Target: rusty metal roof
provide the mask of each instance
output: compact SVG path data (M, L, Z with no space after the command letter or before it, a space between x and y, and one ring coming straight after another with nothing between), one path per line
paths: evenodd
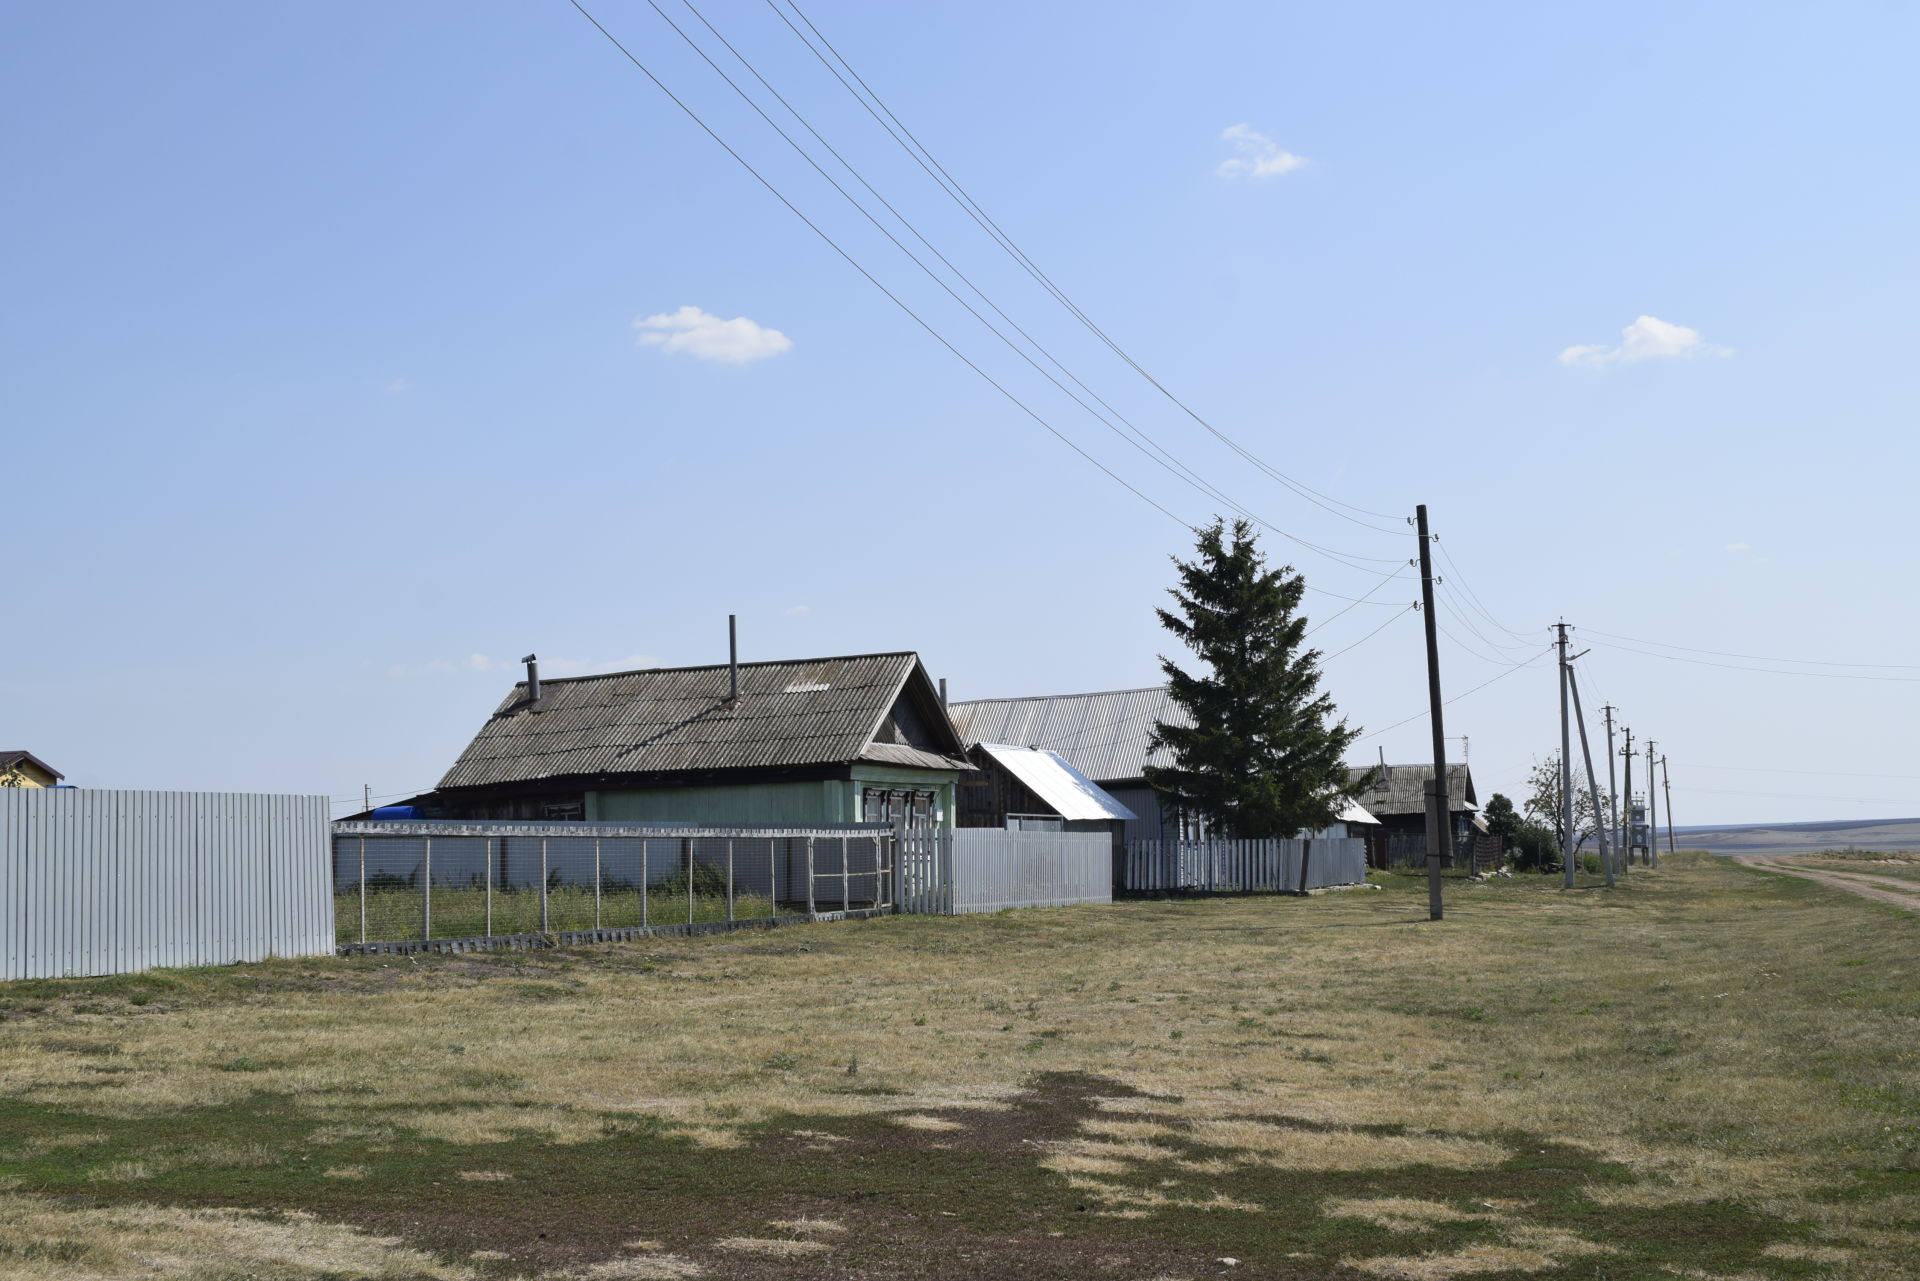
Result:
M937 695L915 653L894 653L739 664L740 701L728 709L729 671L727 664L542 680L538 708L528 707L526 684L518 681L440 783L443 789L532 782L544 779L838 764L877 759L927 768L966 769L963 746L940 714ZM889 715L903 695L912 698L933 741L907 744ZM879 747L910 756L871 755Z
M1165 750L1149 753L1149 741L1156 721L1180 725L1191 723L1185 712L1173 703L1165 685L1140 689L1083 694L968 701L951 704L950 715L969 745L981 742L1050 748L1091 781L1108 782L1143 778L1146 764L1171 765L1171 754Z

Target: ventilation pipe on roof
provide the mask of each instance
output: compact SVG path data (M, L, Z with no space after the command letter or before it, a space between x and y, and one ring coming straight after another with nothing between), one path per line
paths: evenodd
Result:
M730 679L729 694L723 706L730 710L736 706L739 695L737 636L737 615L729 614L729 673Z
M948 686L947 679L943 677L939 680L938 684L940 704L945 711L948 707Z
M528 691L527 700L530 708L536 708L541 696L541 691L537 661L537 655L530 653L521 660L526 666L527 673L526 680Z

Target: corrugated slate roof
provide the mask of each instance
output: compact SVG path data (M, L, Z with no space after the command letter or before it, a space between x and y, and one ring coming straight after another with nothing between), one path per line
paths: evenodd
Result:
M916 654L896 653L739 664L740 700L731 711L723 706L730 686L727 664L542 680L539 711L527 707L525 682L518 682L439 784L441 788L463 788L567 777L851 763L866 758L931 768L964 769L968 764L902 744L875 744L873 739L909 681L914 679L930 706L938 704ZM913 759L868 756L875 747L910 753Z
M1349 778L1356 781L1371 768L1381 772L1372 787L1358 794L1355 799L1374 815L1383 817L1425 813L1425 783L1435 775L1432 764L1414 764L1349 768ZM1464 763L1448 763L1449 812L1478 809L1468 765Z
M1172 756L1165 750L1149 753L1149 740L1156 720L1171 724L1189 724L1186 714L1174 704L1165 686L1086 694L967 701L952 704L948 711L969 746L983 742L1050 748L1088 778L1100 782L1143 778L1146 764L1170 765Z

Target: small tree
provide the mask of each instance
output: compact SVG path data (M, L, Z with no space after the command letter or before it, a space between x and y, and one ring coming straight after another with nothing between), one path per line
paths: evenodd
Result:
M1537 762L1528 775L1528 798L1524 806L1524 814L1557 835L1562 821L1562 795L1559 753L1550 752L1544 761ZM1609 798L1604 792L1597 796L1592 789L1576 781L1573 796L1573 852L1576 858L1588 839L1595 839L1611 807Z
M1180 586L1169 590L1179 611L1157 610L1159 621L1207 666L1205 674L1190 674L1170 658L1160 657L1172 701L1189 715L1191 725L1154 724L1151 745L1171 749L1174 764L1146 768L1148 782L1203 818L1218 832L1237 838L1287 837L1331 824L1356 788L1349 783L1343 755L1360 732L1335 719L1335 704L1319 690L1318 650L1302 649L1307 620L1297 613L1305 582L1290 566L1268 570L1250 522L1218 520L1200 532L1194 561L1175 560Z

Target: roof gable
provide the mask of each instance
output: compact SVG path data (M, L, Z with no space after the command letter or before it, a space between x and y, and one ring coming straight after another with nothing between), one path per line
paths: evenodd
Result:
M727 664L542 680L539 707L528 707L525 682L517 683L439 784L443 788L475 787L573 777L839 764L861 760L880 737L907 762L931 768L963 768L963 749L916 655L895 653L739 664L740 699L728 708L729 670Z
M19 766L30 765L45 775L55 780L62 779L64 775L26 750L0 751L0 770L8 770Z

